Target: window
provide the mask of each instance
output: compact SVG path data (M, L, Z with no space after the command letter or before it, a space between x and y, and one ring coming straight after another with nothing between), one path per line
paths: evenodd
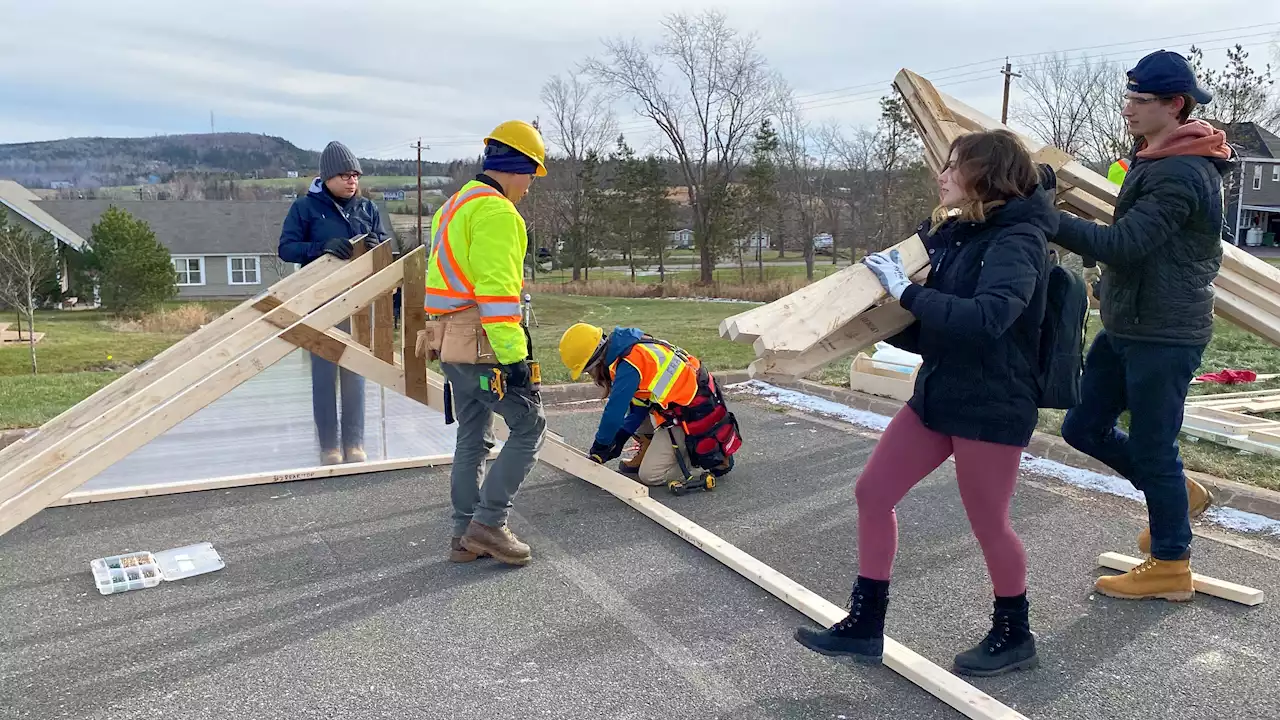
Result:
M259 258L255 256L228 257L228 276L230 285L253 285L260 284Z
M1280 182L1280 164L1272 164L1272 182Z
M204 257L176 257L172 259L176 275L176 282L178 286L200 286L205 284L204 273Z
M1262 166L1259 164L1254 166L1252 189L1255 190L1260 190L1262 181Z

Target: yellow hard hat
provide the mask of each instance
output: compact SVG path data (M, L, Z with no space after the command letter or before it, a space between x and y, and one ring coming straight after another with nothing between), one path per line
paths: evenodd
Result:
M596 353L604 343L604 333L602 328L585 323L577 323L566 330L562 336L559 345L559 350L562 361L570 371L571 380L577 380Z
M521 120L511 120L502 123L498 126L484 139L486 144L491 140L496 140L509 146L535 161L538 167L536 173L537 178L547 176L547 171L545 166L546 150L544 141L538 129L528 122Z

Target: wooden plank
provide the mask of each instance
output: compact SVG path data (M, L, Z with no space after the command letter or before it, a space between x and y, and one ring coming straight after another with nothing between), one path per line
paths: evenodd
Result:
M0 467L8 468L46 449L58 441L61 435L95 419L114 406L190 360L204 354L210 346L238 332L260 317L262 313L254 309L255 303L267 297L286 302L329 276L343 261L327 255L280 280L260 295L247 300L162 352L143 365L109 384L81 402L61 413L21 440L0 450Z
M1280 269L1229 243L1223 243L1223 266L1245 278L1260 285L1272 294L1280 295Z
M775 309L776 319L755 342L755 349L758 356L767 352L801 354L844 326L887 296L879 281L869 267L858 263L839 273L841 280L825 288L815 297L807 298L804 304L798 306L783 302L767 306ZM928 255L920 238L915 235L896 245L908 274L913 275L928 265Z
M350 319L351 333L356 342L366 347L372 347L372 317L370 311L366 308L352 315ZM362 257L368 252L363 242L353 244L353 259Z
M1214 308L1216 313L1237 325L1280 346L1280 318L1268 314L1262 309L1229 291L1225 287L1219 286L1215 288ZM1219 279L1223 276L1220 272Z
M1187 400L1188 404L1194 404L1241 399L1280 397L1280 389L1266 389L1264 390L1246 391L1226 393L1214 393L1189 396ZM1258 375L1258 380L1271 379L1271 376Z
M403 259L404 274L402 285L402 316L401 329L406 391L407 396L424 404L430 405L428 377L425 359L415 357L415 347L418 333L424 329L426 320L425 305L425 288L426 260L425 253L414 250Z
M1192 417L1220 422L1226 425L1242 428L1250 428L1269 425L1280 427L1280 421L1270 420L1240 413L1205 407L1194 407L1185 409L1185 414Z
M757 356L775 348L761 346L758 342L763 335L794 332L798 319L807 318L819 307L825 311L833 299L848 301L851 288L860 289L852 303L861 303L859 310L853 312L840 308L849 317L839 321L824 317L811 323L806 338L818 333L810 345L836 330L878 300L887 296L873 274L865 265L859 263L840 270L773 302L738 314L722 321L720 328L721 336L735 341L757 343ZM914 235L894 246L902 253L904 262L912 275L928 266L927 255L920 239ZM789 351L791 347L780 347L777 351Z
M279 328L269 323L270 314L289 314L293 317L300 317L312 311L369 273L371 266L370 257L331 267L330 275L299 292L282 305L274 295L268 295L256 301L248 312L255 313L259 321L247 325L228 337L205 347L202 353L162 376L155 375L164 365L157 365L134 371L139 378L132 393L74 427L47 436L42 443L28 445L23 452L15 453L0 474L0 502L7 500L76 456L89 452L101 442L171 398L181 393L243 353L279 333Z
M307 480L358 474L429 467L452 464L453 454L432 455L301 468L282 471L248 474L191 481L142 485L128 487L71 492L53 503L49 507L63 506L192 492ZM496 451L491 451L490 457L496 457Z
M1261 604L1265 598L1264 591L1198 574L1193 572L1193 582L1196 591L1249 606ZM1126 572L1141 564L1142 560L1114 552L1100 554L1097 565L1111 569Z
M1280 317L1280 297L1260 284L1236 272L1230 268L1223 268L1215 279L1214 284L1215 289L1223 289L1256 307L1272 318Z
M274 337L146 413L124 429L102 440L93 449L74 458L50 474L21 488L21 492L0 504L0 536L52 502L77 488L96 474L223 395L294 350L294 345L278 337ZM308 315L305 320L319 326L330 326L359 311L367 309L376 297L400 281L402 270L397 264L377 273Z
M1262 433L1266 443L1242 434L1226 434L1212 429L1198 426L1200 421L1189 418L1184 420L1181 430L1183 434L1209 441L1239 450L1276 457L1280 457L1280 434L1276 434L1274 443Z
M394 318L393 293L387 293L375 300L372 315L372 348L374 356L386 362L391 362L395 353L394 344L395 322ZM389 266L393 259L390 241L385 241L373 250L373 268L375 272Z

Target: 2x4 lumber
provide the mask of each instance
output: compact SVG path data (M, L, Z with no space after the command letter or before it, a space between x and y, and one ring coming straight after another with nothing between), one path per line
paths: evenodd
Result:
M1241 434L1228 434L1200 426L1195 418L1185 418L1180 431L1184 434L1236 449L1262 455L1280 457L1280 434L1274 433L1256 432L1249 435Z
M366 308L352 315L350 319L351 334L358 343L368 348L372 348L372 319L369 309ZM353 248L353 259L359 258L369 252L363 243L358 243ZM384 246L390 243L384 241Z
M1229 243L1223 243L1223 266L1249 280L1260 285L1273 295L1280 295L1280 269Z
M50 474L27 485L21 493L0 504L0 536L52 502L80 486L87 480L292 352L294 345L278 337L281 329L273 328L271 338L157 407L152 403L148 412L125 428L101 440L93 449L74 458ZM343 319L368 308L375 298L400 282L403 270L397 265L393 265L375 274L306 316L305 320L319 327L330 327Z
M767 352L800 354L814 346L886 297L884 289L869 267L858 263L836 274L840 280L823 288L821 292L799 306L779 300L774 315L776 319L756 341L755 349L758 356ZM909 275L913 275L929 265L928 254L920 238L915 234L895 246Z
M66 433L93 421L114 406L190 360L201 355L212 345L236 333L261 316L253 307L257 301L269 297L285 302L322 280L344 263L331 256L326 256L285 277L259 296L247 300L162 352L143 365L109 384L79 403L63 412L20 440L0 450L0 468L11 468L54 444Z
M1224 286L1215 286L1215 312L1235 324L1280 346L1280 317L1268 313L1263 309L1234 294ZM1222 273L1218 276L1221 280Z
M284 303L272 292L254 301L244 315L252 314L255 318L229 336L209 343L200 348L201 352L162 376L155 375L168 364L158 364L137 370L136 390L77 426L48 436L38 445L28 445L24 452L15 454L0 474L0 502L10 499L38 480L79 455L91 452L97 445L171 398L183 392L232 360L279 333L270 316L301 317L321 306L335 295L368 275L371 267L371 258L365 257L335 266L327 263L329 274L296 293Z
M1249 606L1261 604L1265 600L1264 591L1245 586L1193 573L1194 588L1198 592ZM1113 552L1107 552L1098 557L1098 566L1126 572L1141 564L1143 560Z
M386 362L392 362L394 354L394 316L393 293L387 293L376 299L373 306L372 331L372 350L375 357ZM393 261L391 243L387 240L373 250L375 272L387 267Z
M401 343L405 375L406 396L430 406L429 385L425 359L415 357L415 350L418 333L425 329L426 316L425 309L425 286L426 258L423 253L413 253L405 258L403 265Z
M1223 267L1214 282L1216 288L1221 288L1246 301L1271 317L1280 317L1280 296L1268 290L1262 285L1230 268Z
M71 492L49 506L62 506L203 491L326 478L356 474L420 468L451 464L454 456L450 453L312 467L203 479ZM490 458L497 454L491 452Z
M767 353L751 363L748 369L752 377L773 374L795 377L802 376L822 366L896 335L915 321L914 316L895 301L890 301L858 315L832 334L822 339L815 346L795 357L787 357Z

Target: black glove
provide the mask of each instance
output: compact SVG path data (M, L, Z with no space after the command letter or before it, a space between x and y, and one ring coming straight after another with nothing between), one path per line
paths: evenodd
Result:
M352 257L353 253L352 245L349 239L341 238L333 238L324 242L322 249L322 253L330 254L342 260L348 260Z
M616 457L621 455L623 450L634 435L624 430L619 430L610 449L611 453Z
M621 454L622 445L615 442L613 445L606 445L598 442L594 442L588 454L591 460L603 464L617 457Z
M376 247L376 246L382 242L375 236L370 235L366 235L363 241L365 248L370 250Z
M506 364L500 366L504 374L506 383L509 387L526 388L531 388L531 375L529 366L527 361L522 360L516 363Z

